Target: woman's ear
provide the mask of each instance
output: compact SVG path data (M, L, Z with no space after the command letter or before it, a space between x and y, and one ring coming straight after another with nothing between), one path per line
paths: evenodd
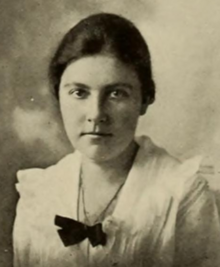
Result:
M146 101L142 102L140 110L140 116L144 115L146 112L149 104L147 99Z
M145 114L147 110L148 106L154 102L154 98L153 98L149 96L142 102L141 106L140 113L141 116Z

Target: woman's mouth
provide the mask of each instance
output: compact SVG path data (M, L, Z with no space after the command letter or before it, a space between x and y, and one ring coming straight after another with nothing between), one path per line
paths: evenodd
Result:
M104 143L108 140L112 138L113 134L104 132L83 132L81 136L85 138L91 142L93 144L99 144L104 142Z
M85 132L80 135L84 136L87 135L87 136L102 137L109 137L114 136L110 133L100 132Z

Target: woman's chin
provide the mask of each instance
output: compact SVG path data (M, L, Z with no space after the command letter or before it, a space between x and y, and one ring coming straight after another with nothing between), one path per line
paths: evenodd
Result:
M83 156L85 158L89 159L93 161L100 162L105 162L110 160L116 157L112 152L111 149L105 147L89 146L91 147L83 148L78 148L78 150Z
M79 141L72 145L76 148L74 149L78 150L83 156L83 157L97 162L105 162L114 160L118 158L124 152L129 151L129 147L133 148L131 147L133 138L112 138L108 139L103 138L104 140L98 138L94 138L95 140L94 142L90 140L92 138L83 138L80 140L76 140Z

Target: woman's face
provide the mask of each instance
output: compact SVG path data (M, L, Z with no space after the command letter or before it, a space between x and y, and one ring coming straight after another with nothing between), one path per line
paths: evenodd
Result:
M68 65L61 78L59 94L61 112L66 132L68 137L74 148L78 150L85 156L95 161L107 161L115 158L119 156L129 147L133 140L138 120L140 114L144 114L147 106L142 104L141 89L141 85L135 71L122 63L114 57L103 55L96 55L82 58Z

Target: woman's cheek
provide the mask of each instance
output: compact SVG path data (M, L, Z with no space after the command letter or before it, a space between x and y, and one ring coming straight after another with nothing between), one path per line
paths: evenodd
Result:
M114 115L113 115L115 123L117 123L119 127L128 128L132 129L136 128L137 123L139 116L139 110L137 107L137 105L134 105L132 102L125 105L121 105L120 107L114 109Z
M63 121L64 127L70 140L71 141L72 141L79 136L82 130L83 126L84 116L82 110L82 105L81 108L75 104L75 105L69 101L65 101L63 106L62 104L61 106L61 110Z
M84 113L82 109L83 104L82 106L81 104L76 102L69 98L65 99L64 98L63 105L61 105L61 111L63 116L66 121L72 121L72 122L76 121L76 122L80 120L80 118L82 118Z

